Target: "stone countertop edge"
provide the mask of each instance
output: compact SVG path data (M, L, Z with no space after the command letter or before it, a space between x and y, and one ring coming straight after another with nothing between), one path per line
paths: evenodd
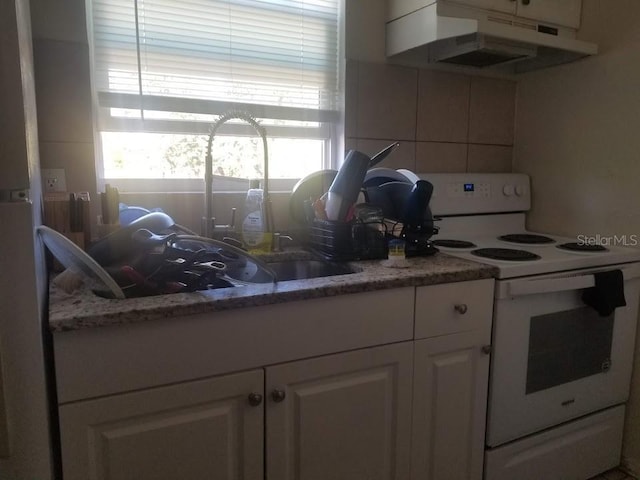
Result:
M441 253L428 257L408 258L409 268L392 268L383 266L382 260L348 262L357 273L282 282L275 284L260 284L249 286L119 300L102 298L94 295L87 287L68 295L50 284L49 327L52 332L61 332L100 327L135 323L173 317L177 319L184 316L289 302L385 289L459 282L497 277L498 271L496 267L476 262L464 260Z

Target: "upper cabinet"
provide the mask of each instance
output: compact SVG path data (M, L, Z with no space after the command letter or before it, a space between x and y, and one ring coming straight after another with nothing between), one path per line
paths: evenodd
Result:
M581 0L565 0L561 1L553 0L452 0L454 2L493 11L501 12L525 18L569 27L578 29L580 25L581 5Z
M389 0L386 30L386 55L393 62L421 67L427 64L437 63L477 68L506 66L506 72L521 73L570 62L597 53L597 44L576 39L576 35L581 19L581 0Z

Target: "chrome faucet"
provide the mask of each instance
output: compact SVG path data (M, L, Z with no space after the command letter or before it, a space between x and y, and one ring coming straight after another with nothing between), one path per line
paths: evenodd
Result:
M203 235L209 238L213 238L213 233L217 230L227 230L234 227L231 225L216 226L213 214L213 190L212 186L213 174L212 144L217 130L224 124L230 120L235 119L243 120L253 127L262 139L264 155L264 171L263 192L265 232L269 233L273 233L273 219L271 203L269 195L268 178L268 152L266 130L256 119L246 112L236 110L232 110L220 116L213 124L209 135L205 160L205 216L203 219Z

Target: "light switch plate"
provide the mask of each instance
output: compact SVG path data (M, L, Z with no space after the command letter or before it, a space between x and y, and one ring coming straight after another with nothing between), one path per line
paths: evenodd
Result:
M43 192L67 192L66 182L66 178L65 169L56 168L54 169L41 169L41 175L43 186Z

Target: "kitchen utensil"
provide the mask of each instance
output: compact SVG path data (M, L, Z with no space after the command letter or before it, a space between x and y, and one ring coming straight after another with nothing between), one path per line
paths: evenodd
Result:
M369 169L376 165L385 159L391 152L397 148L401 144L398 142L394 142L383 149L374 155L371 159L368 166Z
M403 225L401 236L405 241L406 245L405 250L407 257L430 255L436 251L429 241L434 232L433 219L428 205L433 191L433 186L430 182L423 180L419 180L412 187L410 192L407 197L401 218Z
M88 249L88 254L99 264L104 266L112 264L135 253L138 244L132 240L132 235L140 229L147 229L154 233L161 233L174 226L174 222L172 218L166 214L161 212L152 212L135 220L128 225L117 230L97 242Z
M382 209L376 206L365 203L360 203L355 206L354 212L354 216L357 221L363 223L381 223L383 220L383 214Z
M335 221L341 219L341 211L343 203L343 197L338 192L327 192L325 203L325 209L326 215L328 220Z
M315 201L328 191L330 186L336 177L338 170L322 170L309 174L296 183L292 191L289 202L289 211L290 217L297 225L308 225L313 221L313 217L309 220L309 208L304 206L306 201L310 201L309 205L313 205Z
M412 187L406 199L401 219L406 228L412 229L416 231L423 229L425 222L430 221L432 224L432 219L427 219L425 216L433 190L433 186L430 182L423 180L418 180Z
M371 169L366 172L363 182L363 187L372 187L393 181L397 181L407 183L416 183L409 179L402 171L384 167L377 167Z
M107 184L105 186L105 192L100 194L101 203L102 219L103 223L107 225L115 224L119 224L119 193L118 189Z
M371 160L368 156L361 152L354 150L349 150L343 164L331 185L329 189L329 194L334 194L333 198L329 197L325 205L329 220L344 221L351 207L356 201L366 174L367 169ZM339 212L333 219L329 212Z
M396 220L400 220L404 211L406 201L412 188L412 184L396 181L392 181L377 186L365 188L367 202L382 209L384 217Z
M133 206L128 206L121 204L119 212L119 221L121 225L125 226L129 224L135 220L151 212L149 210L143 207Z
M403 175L409 182L415 184L419 179L420 181L420 177L413 172L407 169L398 169L397 172Z
M81 249L68 239L56 231L46 226L38 226L37 231L40 236L47 247L59 262L69 271L79 273L81 272L86 275L96 283L94 290L98 292L107 292L107 295L119 299L124 299L125 296L122 290L115 281L97 262Z
M173 255L179 255L183 252L201 252L204 254L213 255L217 261L223 262L226 266L225 275L224 279L230 279L237 283L243 284L256 283L274 283L277 281L275 273L264 262L242 250L220 241L204 237L187 235L179 235L169 243L169 247Z

